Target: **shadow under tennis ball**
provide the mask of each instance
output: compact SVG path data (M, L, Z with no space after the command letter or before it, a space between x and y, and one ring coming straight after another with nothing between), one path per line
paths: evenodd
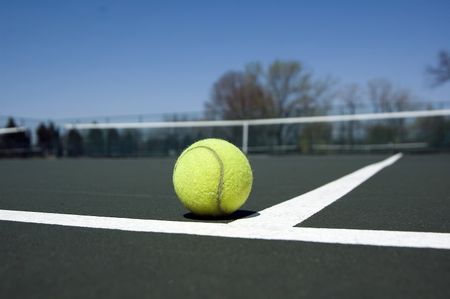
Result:
M185 218L193 220L206 220L210 221L219 220L235 220L247 217L255 217L259 215L259 213L255 211L247 210L238 210L229 215L218 216L212 217L214 216L202 216L196 215L190 212L183 215Z

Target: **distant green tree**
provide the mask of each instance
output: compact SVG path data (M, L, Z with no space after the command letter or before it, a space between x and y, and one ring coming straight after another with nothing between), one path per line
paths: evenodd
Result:
M75 129L70 129L67 135L67 155L70 157L77 157L83 155L84 153L83 139L80 133Z
M45 124L44 123L40 123L36 129L36 134L38 139L37 143L40 148L44 151L47 150L48 145L48 141L49 137L48 130Z
M171 154L181 153L182 150L191 144L196 140L195 136L197 131L198 133L199 128L171 128L173 129L161 130L157 130L165 137L161 139L164 144L164 152ZM200 120L198 116L189 117L189 115L175 114L168 114L164 116L164 121L170 122L187 121L191 121ZM158 147L152 139L155 139L157 134L152 133L148 135L146 143L148 152L155 152L155 146ZM215 119L219 116L210 114L205 116L209 119ZM211 114L216 112L210 111Z
M300 149L302 153L313 153L314 149L313 146L316 144L330 144L332 141L332 126L328 123L313 123L307 125L302 129L299 140Z
M120 140L120 151L121 155L126 156L128 156L137 155L138 145L137 135L135 131L136 130L132 130L128 129L122 132Z
M388 124L376 124L368 127L367 130L366 142L369 144L381 144L397 142L399 141L396 129Z
M28 155L31 147L31 139L28 131L23 131L15 133L3 134L1 137L2 141L1 142L3 149L8 150L8 155L19 155L24 156ZM18 127L15 121L12 117L9 117L5 128L14 128Z
M40 123L36 130L37 139L38 137L37 143L45 155L52 155L59 156L61 153L61 143L59 131L51 121L48 126L44 123Z
M107 155L110 156L115 156L120 155L120 137L119 133L117 129L108 129L106 133L106 139Z
M415 125L417 127L420 140L425 141L429 147L434 149L441 150L445 149L448 150L450 149L450 119L443 117L431 117L427 118L418 119Z
M105 155L105 148L104 131L103 131L99 129L91 129L88 131L87 138L87 142L86 146L87 154L90 156L101 156Z
M14 135L16 134L6 134L2 135L2 143L4 148L7 149L11 149L17 147L17 137ZM13 128L17 127L15 121L12 117L9 117L5 126L7 128Z

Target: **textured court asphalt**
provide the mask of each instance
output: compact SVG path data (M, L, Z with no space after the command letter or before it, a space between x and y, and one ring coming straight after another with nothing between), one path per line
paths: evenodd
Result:
M374 298L450 298L450 252L445 250L399 248L310 243L286 241L254 240L106 230L19 223L0 221L0 298L159 298L164 297L271 298L275 297L298 298ZM174 159L129 159L105 160L82 159L78 160L0 160L0 209L186 221L205 221L191 218L175 197L170 183ZM449 155L406 156L392 166L385 169L347 195L304 222L299 226L450 232L448 221L450 193ZM251 197L242 210L257 211L304 193L385 157L367 156L329 156L251 157L255 180Z
M327 208L297 226L388 230L435 232L441 232L446 233L450 232L450 156L446 155L424 156L405 156L397 163L383 170L381 174L375 176Z
M5 209L76 214L152 219L192 221L184 216L187 212L179 202L173 190L172 181L172 173L175 159L130 159L110 160L82 159L80 160L26 160L0 161L2 171L0 175L0 208ZM242 210L257 211L289 199L329 182L370 163L383 159L384 156L343 157L338 158L326 157L254 157L251 162L254 173L254 185L250 198Z

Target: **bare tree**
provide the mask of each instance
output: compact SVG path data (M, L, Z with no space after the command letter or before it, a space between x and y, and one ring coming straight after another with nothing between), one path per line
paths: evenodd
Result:
M376 112L392 112L410 110L416 106L412 101L412 96L410 92L403 89L395 88L390 81L383 79L378 79L376 80L372 80L368 82L368 90L369 98ZM404 119L394 119L392 120L387 120L379 123L369 128L369 141L374 143L385 142L401 142L406 138L405 121Z
M372 80L368 82L368 90L369 98L373 106L373 110L376 112L388 112L392 109L390 103L392 91L392 85L389 81L381 79L375 79L377 80Z
M356 84L352 84L343 87L339 93L339 99L342 101L343 107L348 114L355 114L358 108L363 105L363 92L360 86ZM354 133L358 126L356 122L351 121L349 122L343 122L341 125L341 138L346 139L349 144L354 144Z
M322 110L329 106L330 92L333 82L329 77L323 80L314 79L312 73L305 68L300 62L292 61L276 61L271 63L265 71L260 65L253 69L258 69L258 77L267 95L272 103L271 107L274 109L273 114L277 117L286 117L304 115L309 115L323 112Z
M277 60L266 68L257 63L247 65L244 71L234 71L226 73L214 84L211 99L205 105L207 114L210 118L221 119L244 119L278 117L289 117L303 115L311 115L319 113L325 113L330 106L330 92L332 84L331 79L321 80L314 80L312 74L300 62L292 61L281 61ZM299 133L298 125L279 125L265 128L264 138L271 138L270 144L284 144L287 139L297 141Z
M430 78L432 82L432 86L437 86L443 84L447 82L450 82L450 52L442 50L438 54L438 61L436 66L429 66L425 69Z
M345 86L340 90L338 95L340 100L341 100L344 107L344 108L348 114L355 114L358 108L364 104L363 101L363 92L360 86L356 84L350 84L352 85L347 85Z
M248 64L244 71L232 71L225 74L214 84L211 99L205 105L206 111L209 115L224 119L233 119L271 117L285 117L314 114L328 107L332 97L329 92L333 83L331 79L319 80L314 80L311 72L306 70L300 62L292 61L275 61L265 69L258 63Z
M369 99L373 106L374 112L390 112L407 110L413 108L412 96L410 92L407 90L395 88L391 82L385 79L376 79L368 82L368 91Z
M266 71L259 67L259 77L272 104L270 105L274 110L272 114L278 117L288 117L304 115L325 114L330 107L330 102L332 97L330 91L333 84L332 79L318 80L314 79L311 72L306 69L300 62L292 61L280 61L278 60L269 65ZM285 143L285 139L290 139L297 138L300 133L297 125L279 125L276 130L277 145ZM306 143L310 144L310 140ZM304 128L309 127L305 125Z
M272 114L277 117L287 117L292 116L298 113L307 112L303 110L309 109L313 100L308 93L312 86L311 77L311 73L305 70L301 63L293 61L281 61L277 60L268 66L266 70L259 66L259 77L264 86L266 93L270 100L272 109ZM292 134L296 135L298 133L292 131L293 126L279 125L274 128L274 133L276 137L276 142L279 146L283 144L288 135Z
M299 62L288 62L276 61L271 64L263 75L266 82L266 88L275 109L275 114L280 117L285 117L289 116L292 110L293 106L302 100L306 101L306 93L311 87L311 74L305 70Z
M271 117L273 109L271 106L272 104L261 85L255 71L250 69L243 71L234 71L226 73L213 85L211 99L205 105L206 117L210 119L250 119ZM242 129L238 127L231 127L229 128L218 128L214 130L214 135L220 135L238 144L241 140ZM258 138L265 138L265 132L260 134L252 134L251 138L258 136ZM250 142L255 142L255 140L250 140Z
M255 74L247 72L238 72L234 71L224 74L213 86L211 100L205 104L207 116L214 118L225 119L250 119L267 117L271 109L269 100L266 95Z

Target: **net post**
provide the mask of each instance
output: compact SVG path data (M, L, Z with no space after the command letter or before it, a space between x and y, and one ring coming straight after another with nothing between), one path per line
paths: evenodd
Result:
M247 154L248 152L248 126L249 126L248 122L244 121L242 124L243 128L242 133L243 131L242 140L242 150L244 154Z

